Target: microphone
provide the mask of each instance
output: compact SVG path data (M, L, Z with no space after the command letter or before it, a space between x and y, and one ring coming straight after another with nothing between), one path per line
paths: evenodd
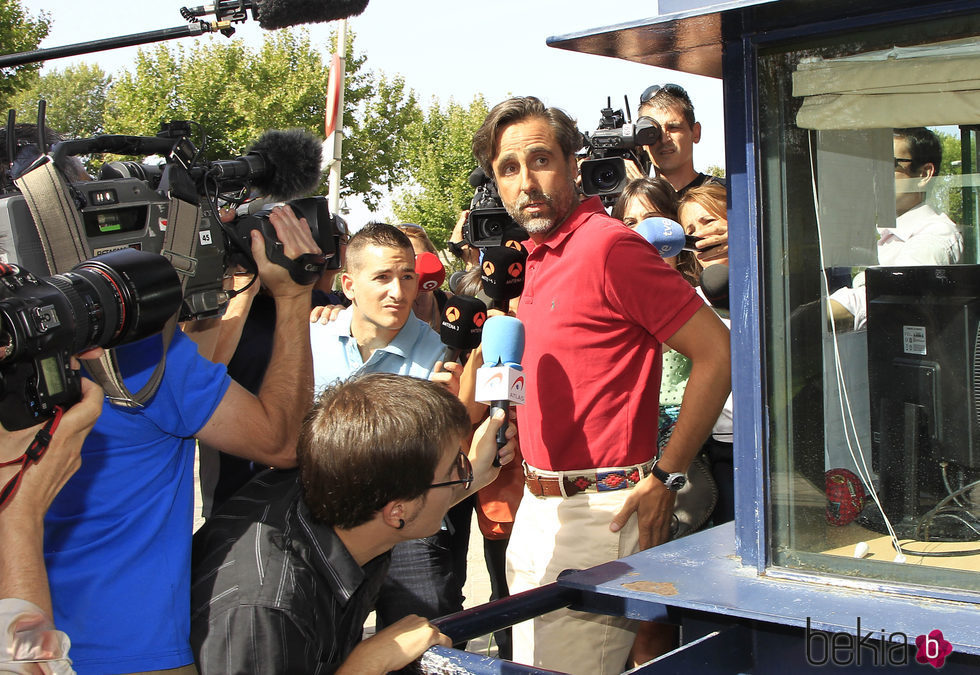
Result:
M236 22L245 20L244 11L250 9L262 28L270 30L301 24L325 22L360 14L368 4L368 0L244 0L220 0L214 4L181 9L181 14L186 20L190 21L198 17L214 14L219 20L225 19Z
M368 4L368 0L253 0L254 12L262 28L270 30L302 24L326 22L361 14Z
M641 221L634 229L650 243L655 246L663 258L676 257L683 249L697 253L702 251L694 245L702 238L684 234L684 230L679 223L664 217L653 217Z
M485 294L493 301L494 308L508 311L508 301L521 295L524 285L525 265L528 253L523 247L517 244L516 248L509 246L497 246L484 249L483 260L481 267L481 280Z
M487 319L487 307L480 299L469 296L455 295L448 299L446 306L443 312L440 330L440 337L442 342L446 347L442 361L457 361L461 352L471 350L480 345L483 327Z
M476 372L475 401L490 403L492 409L499 408L507 412L511 404L525 404L525 377L520 364L524 352L525 334L523 323L518 318L507 316L495 316L489 318L484 325L482 341L484 364ZM506 442L506 423L497 432L497 444L500 449ZM499 467L499 461L495 460L494 465Z
M415 270L419 277L419 282L418 286L420 291L432 291L440 287L446 276L444 267L438 256L430 252L423 252L415 256Z
M705 267L701 274L700 285L705 296L712 306L726 310L730 309L729 296L729 265L719 264Z
M312 192L319 184L321 173L322 142L307 131L299 129L284 130L269 130L262 134L243 157L232 160L218 160L210 163L209 174L218 180L241 180L249 182L259 193L279 201L286 201Z

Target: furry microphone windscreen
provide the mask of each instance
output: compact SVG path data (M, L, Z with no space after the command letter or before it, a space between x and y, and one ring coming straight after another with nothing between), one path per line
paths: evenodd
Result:
M249 150L249 154L257 154L262 157L265 164L265 171L254 179L252 184L262 195L281 200L286 200L305 195L313 191L319 183L321 175L322 142L307 131L300 129L266 131Z
M326 22L361 14L367 5L369 0L259 0L255 12L261 27L269 30L302 24Z

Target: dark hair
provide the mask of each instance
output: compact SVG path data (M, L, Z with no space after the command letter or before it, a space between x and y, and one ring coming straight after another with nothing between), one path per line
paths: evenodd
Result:
M939 173L942 161L942 147L941 142L937 135L925 127L917 127L913 128L906 128L894 129L894 137L906 140L908 145L911 162L909 169L911 174L917 174L925 164L932 164L934 168L934 175Z
M646 101L641 103L638 109L638 116L646 115L649 110L664 110L672 108L679 108L685 120L692 129L696 122L693 104L687 92L682 88L676 85L665 85Z
M389 224L376 222L370 222L351 237L347 245L346 258L346 264L348 271L352 270L361 251L370 245L386 248L407 249L408 253L414 258L414 249L408 236L397 228Z
M630 181L624 188L614 205L611 213L612 217L622 220L625 214L627 203L634 198L645 198L662 216L677 221L678 196L671 184L665 179L661 177L642 177Z
M583 146L582 133L577 129L576 122L563 111L553 107L545 107L541 100L532 96L512 98L497 104L489 113L481 126L474 135L472 143L472 153L488 177L493 177L492 162L498 151L499 134L509 125L529 119L536 118L544 120L551 126L555 137L565 157L571 156Z
M343 381L325 390L304 421L296 449L304 501L314 518L327 525L349 529L367 522L392 500L411 500L426 494L434 479L436 468L449 443L462 440L472 428L464 405L443 386L424 380L399 375L372 373Z

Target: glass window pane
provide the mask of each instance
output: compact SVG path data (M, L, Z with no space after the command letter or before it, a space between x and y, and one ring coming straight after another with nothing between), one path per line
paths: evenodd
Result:
M978 262L978 130L980 123L980 81L954 75L964 70L937 65L956 59L980 65L980 20L974 19L873 29L865 33L792 44L759 54L761 199L770 451L771 558L775 565L857 577L980 590L980 427L980 266ZM855 559L855 545L866 542L871 553ZM896 563L896 543L906 557L906 564ZM945 554L912 557L912 551Z

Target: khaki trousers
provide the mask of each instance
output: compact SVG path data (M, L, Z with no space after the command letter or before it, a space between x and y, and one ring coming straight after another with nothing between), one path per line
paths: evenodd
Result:
M638 549L637 519L634 513L623 529L615 533L609 531L610 522L632 490L577 494L572 497L535 497L525 489L507 551L507 569L510 594L514 594L550 583L565 569L584 569L635 553ZM622 673L639 623L619 617L611 617L562 609L513 626L514 662L575 674L590 675Z

